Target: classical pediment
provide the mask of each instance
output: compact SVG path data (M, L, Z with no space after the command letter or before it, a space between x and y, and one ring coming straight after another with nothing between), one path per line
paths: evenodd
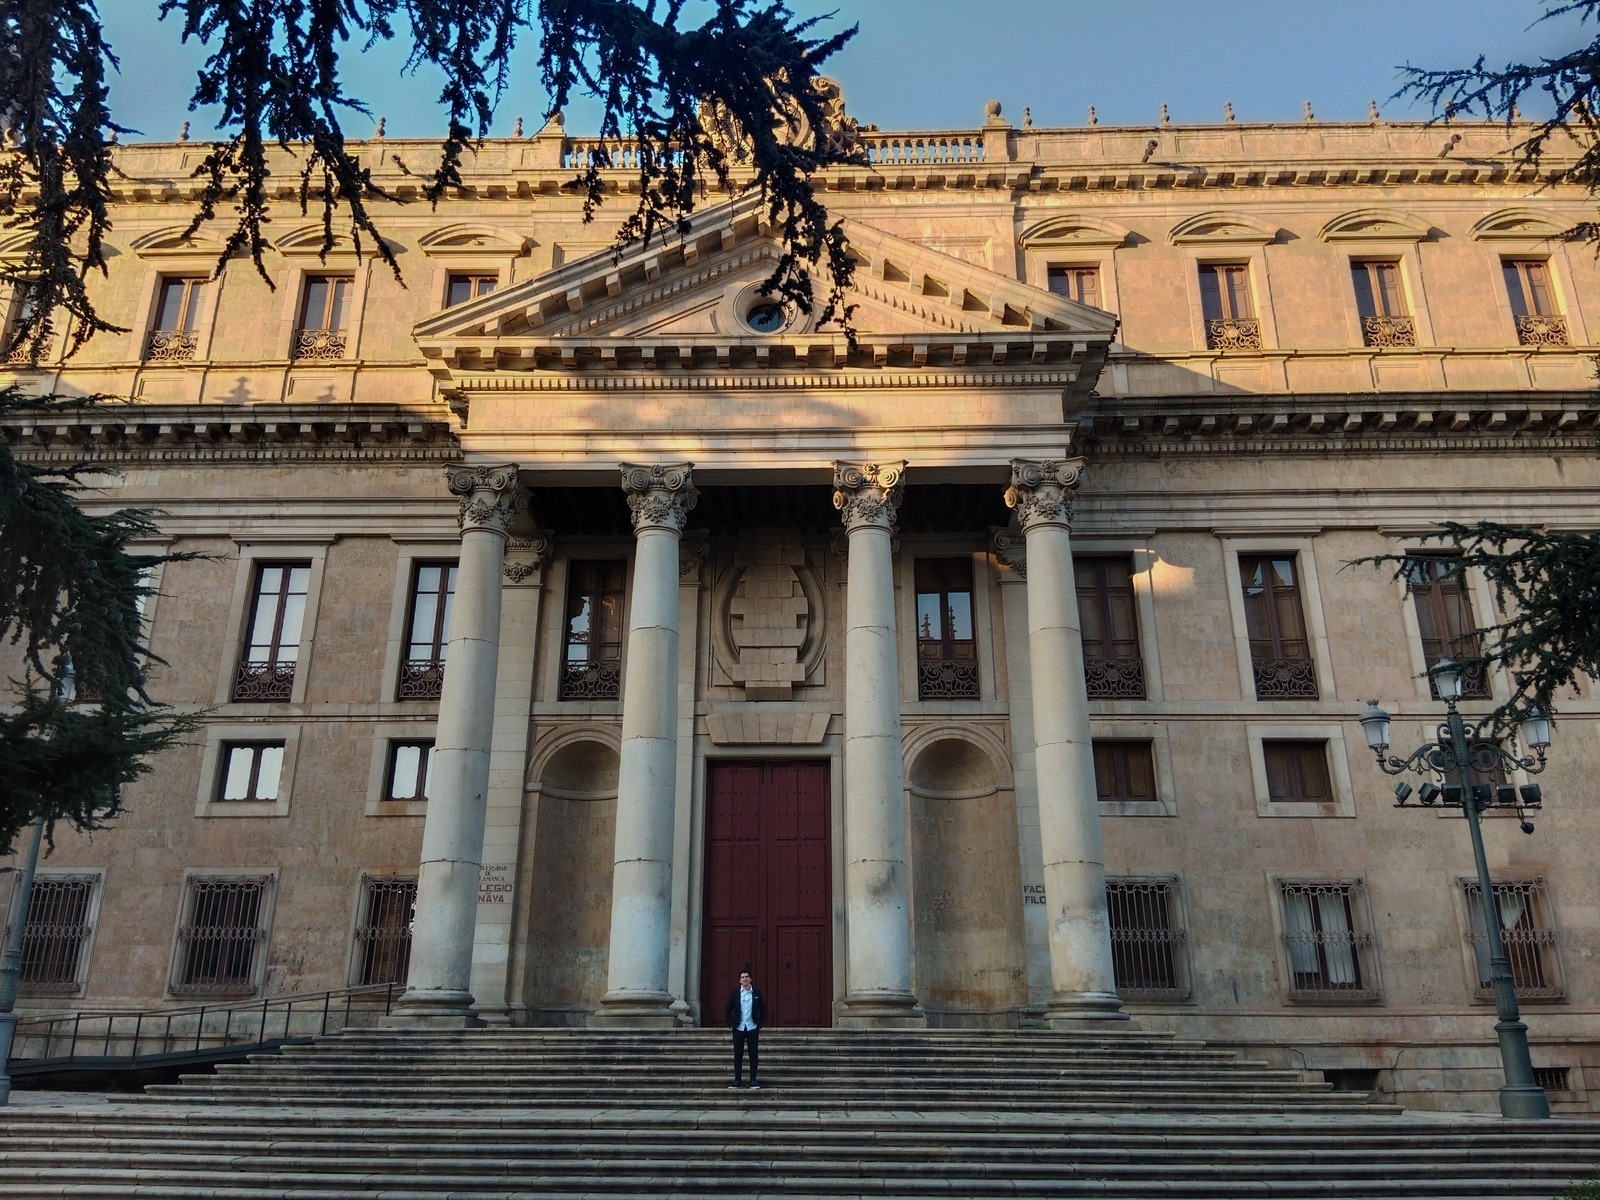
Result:
M819 328L814 316L785 310L760 292L783 250L757 199L746 198L697 213L686 235L627 249L619 259L612 250L597 252L514 286L451 308L422 321L414 330L419 347L442 378L469 372L713 366L812 369L864 362L878 365L1075 364L1102 358L1117 325L1115 316L848 218L845 230L857 267L853 294L855 345L837 327Z

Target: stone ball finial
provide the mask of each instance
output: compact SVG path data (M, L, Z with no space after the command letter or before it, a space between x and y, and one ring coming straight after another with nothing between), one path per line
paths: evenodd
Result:
M183 122L177 137L178 142L187 142L189 138L191 123L187 120Z
M992 123L997 122L1001 119L1002 109L1001 102L997 99L991 99L985 102L985 113L986 121Z
M386 117L380 115L377 121L373 136L374 140L380 140L384 138L386 133Z

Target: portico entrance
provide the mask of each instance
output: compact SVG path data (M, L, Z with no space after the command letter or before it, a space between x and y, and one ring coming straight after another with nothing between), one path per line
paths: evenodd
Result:
M829 784L829 765L826 761L794 762L726 762L708 764L706 824L707 833L701 987L703 1024L721 1024L723 998L748 964L767 999L769 1024L777 1026L826 1026L831 1023L832 981Z

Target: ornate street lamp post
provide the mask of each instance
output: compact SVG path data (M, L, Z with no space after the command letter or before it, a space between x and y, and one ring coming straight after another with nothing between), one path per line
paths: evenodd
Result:
M1505 1083L1498 1093L1503 1117L1540 1119L1550 1117L1547 1095L1534 1078L1525 1025L1522 1021L1484 846L1479 815L1489 806L1516 807L1524 833L1533 833L1531 815L1543 802L1538 784L1515 786L1471 782L1470 771L1486 776L1498 768L1516 768L1532 774L1544 770L1551 725L1546 715L1534 709L1521 724L1521 742L1533 755L1518 756L1480 734L1481 726L1468 727L1456 706L1461 693L1461 669L1447 658L1430 670L1438 695L1446 703L1446 720L1436 728L1437 740L1424 744L1406 757L1385 756L1390 744L1390 715L1372 699L1358 719L1383 772L1395 776L1412 770L1422 776L1438 775L1446 781L1444 788L1428 780L1416 793L1421 806L1461 806L1467 821L1475 859L1479 891L1490 952L1490 972L1498 1019L1496 1026ZM1407 807L1413 788L1403 781L1394 787L1399 807Z

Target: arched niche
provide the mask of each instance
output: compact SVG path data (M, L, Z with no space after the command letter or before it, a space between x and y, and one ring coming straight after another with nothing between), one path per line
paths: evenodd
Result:
M582 1025L606 992L619 754L611 739L579 734L546 748L536 759L528 788L537 795L528 931L525 996L533 1020L539 1024Z
M948 728L923 737L913 748L906 767L911 800L911 841L917 993L933 1024L949 1026L1001 1026L1013 1024L1026 999L1025 954L1016 809L1007 766L981 738Z

